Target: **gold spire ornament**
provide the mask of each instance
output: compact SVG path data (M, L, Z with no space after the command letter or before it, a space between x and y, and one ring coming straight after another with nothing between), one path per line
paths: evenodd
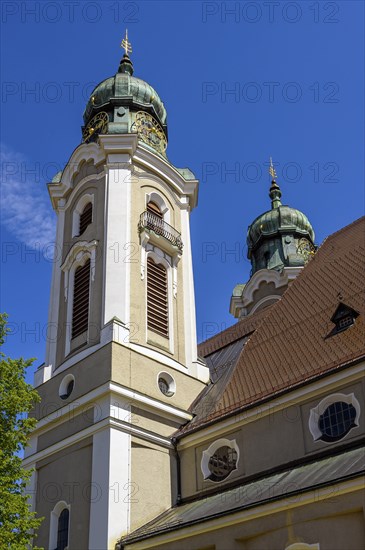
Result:
M127 57L129 53L132 53L132 46L128 39L128 31L126 28L126 31L125 38L122 39L121 46L125 51L125 55L127 55Z
M281 196L281 191L276 181L277 174L272 161L272 157L270 157L270 162L269 173L272 179L271 181L271 185L269 193L270 199L271 197L272 209L279 208L282 204L280 200Z
M277 174L272 161L272 157L270 157L270 162L269 173L274 181L276 180Z

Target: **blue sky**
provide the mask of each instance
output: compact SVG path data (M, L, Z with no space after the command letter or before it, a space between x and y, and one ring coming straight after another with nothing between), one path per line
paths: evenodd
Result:
M271 155L276 163L284 202L305 212L314 226L317 242L364 214L364 7L361 1L313 2L159 2L155 1L101 2L2 2L2 74L1 121L2 167L1 266L2 280L1 311L8 311L13 336L7 340L6 352L13 356L36 357L35 367L43 362L52 263L49 245L54 237L55 220L45 185L64 164L80 141L83 110L94 85L116 72L123 51L118 47L127 26L133 47L135 74L155 87L167 107L169 131L168 159L178 167L188 166L201 181L198 207L191 216L198 335L199 341L235 322L228 310L232 287L249 279L250 265L246 257L245 234L250 221L269 207L267 163Z

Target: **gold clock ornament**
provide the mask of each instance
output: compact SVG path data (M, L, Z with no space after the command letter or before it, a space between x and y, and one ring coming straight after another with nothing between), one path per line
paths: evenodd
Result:
M302 255L304 258L305 263L307 263L312 256L313 256L315 252L315 248L311 242L307 239L303 237L299 241L297 249L298 254Z
M135 121L132 128L145 143L151 146L159 152L162 153L166 150L167 142L165 134L162 128L158 122L149 114L142 111L138 111L135 116Z
M89 122L84 129L82 138L85 143L89 142L94 137L100 134L106 133L108 128L109 118L108 114L105 112L100 112L93 117Z

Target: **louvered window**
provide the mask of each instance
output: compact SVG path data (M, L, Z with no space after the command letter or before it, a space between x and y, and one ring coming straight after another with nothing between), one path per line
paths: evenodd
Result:
M148 257L147 262L147 325L149 329L162 335L168 337L168 292L167 269L161 264L156 264L152 258Z
M87 330L88 328L89 298L90 274L90 258L84 265L76 269L74 279L73 311L72 320L72 338L74 338Z
M157 204L151 201L147 204L147 211L153 214L158 217L158 218L163 219L163 215L160 210L160 209Z
M82 212L80 215L79 234L80 235L85 231L88 225L92 223L92 203L88 202L90 203L87 203Z
M68 546L69 532L69 511L66 507L61 513L58 520L57 543L57 550L64 550Z

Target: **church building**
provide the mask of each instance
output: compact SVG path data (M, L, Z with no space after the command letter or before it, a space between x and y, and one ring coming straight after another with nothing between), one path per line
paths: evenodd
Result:
M174 166L167 157L167 112L153 86L135 76L127 34L122 43L125 52L116 74L100 83L92 92L85 109L81 144L73 151L65 168L49 184L50 199L57 215L56 256L53 268L48 326L53 328L53 337L48 339L45 362L35 373L35 385L42 399L33 412L38 421L25 455L24 466L34 468L30 488L32 507L43 520L34 544L48 550L135 550L139 549L194 550L361 550L365 547L364 454L365 337L364 308L365 217L332 235L317 248L311 223L303 212L284 204L272 162L268 210L252 221L247 232L248 257L252 265L250 280L233 288L229 311L238 321L230 328L197 345L193 272L189 217L197 203L198 182L191 170Z

